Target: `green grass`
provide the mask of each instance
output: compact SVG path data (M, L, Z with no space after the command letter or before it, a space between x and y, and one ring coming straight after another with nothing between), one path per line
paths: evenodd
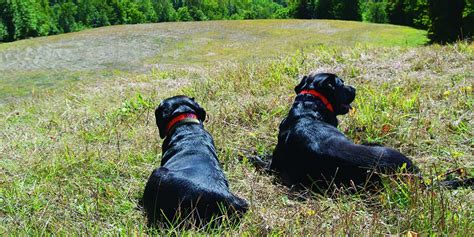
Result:
M39 90L29 97L6 101L0 105L0 235L118 235L181 234L249 235L372 235L401 234L412 231L425 235L467 236L474 231L473 207L474 193L471 189L445 190L440 188L424 189L415 183L405 183L397 179L386 182L386 187L375 194L346 195L343 190L325 195L301 194L308 198L301 200L286 188L275 184L270 176L258 173L249 163L238 159L252 153L271 153L276 142L278 125L285 116L295 96L293 90L300 77L312 71L326 71L336 73L357 90L354 113L341 117L340 129L357 142L379 142L395 148L411 157L422 170L427 180L435 179L437 175L459 168L466 168L467 175L473 176L473 87L474 46L464 43L445 46L407 46L404 40L392 45L379 45L377 36L366 34L366 40L347 34L347 44L329 41L303 49L293 46L256 57L248 57L254 48L247 48L244 52L208 59L204 56L199 64L185 67L184 55L199 59L199 53L212 49L223 53L227 48L218 43L208 48L187 48L188 43L182 43L176 51L177 64L149 68L143 72L108 68L112 71L103 77L88 76L73 83L64 83L61 90ZM239 226L210 229L148 229L143 214L137 207L149 174L159 165L162 141L158 135L153 112L160 100L176 94L192 95L207 111L209 116L204 126L214 137L219 157L233 191L250 202L251 207ZM270 29L272 24L288 24L305 32L312 21L258 21L254 22L235 22L235 28ZM391 28L411 31L403 27L324 21L342 27L373 27L381 30ZM196 33L208 28L207 24L232 24L232 22L204 23L200 28L198 23L189 23ZM408 39L410 34L398 32L397 37ZM92 30L75 34L100 34ZM143 59L152 63L161 56ZM135 27L166 27L160 24ZM80 70L71 74L83 76ZM223 59L230 56L239 60ZM28 74L20 69L22 77ZM117 30L113 27L102 30ZM268 45L272 36L267 36Z

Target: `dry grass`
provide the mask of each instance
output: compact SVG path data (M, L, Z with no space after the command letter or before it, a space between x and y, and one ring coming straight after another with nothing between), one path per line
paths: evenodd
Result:
M231 62L205 67L203 71L172 70L155 68L148 73L117 73L112 80L82 81L64 86L66 90L37 93L30 97L0 105L0 233L16 235L26 234L91 235L116 234L160 234L279 235L369 235L398 234L413 231L427 235L433 234L466 236L473 232L473 191L469 189L451 191L438 188L422 189L417 184L387 181L387 187L375 194L346 195L342 192L323 195L306 195L306 200L295 199L295 194L272 182L272 177L256 172L252 165L238 159L249 152L261 154L270 153L275 145L278 125L287 112L294 97L293 89L300 76L311 71L326 71L336 73L358 89L355 105L356 113L341 118L340 129L357 142L380 142L393 147L410 156L422 169L426 179L432 179L437 174L460 167L467 168L468 175L473 176L473 121L474 46L460 43L452 46L406 47L340 46L319 46L278 58L261 58L258 63ZM178 94L186 94L194 97L210 114L205 126L214 137L220 159L233 191L251 202L251 208L239 226L214 229L191 230L169 229L148 230L142 212L137 209L137 199L141 197L147 177L159 163L161 141L154 123L153 110L161 99Z

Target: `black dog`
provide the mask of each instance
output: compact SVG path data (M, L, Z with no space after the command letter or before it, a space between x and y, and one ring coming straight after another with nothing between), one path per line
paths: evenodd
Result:
M322 73L305 76L295 88L297 95L294 103L288 115L281 123L279 129L278 143L274 151L270 169L277 172L283 183L287 185L301 184L306 187L321 191L334 185L338 187L343 186L349 187L361 186L378 181L378 173L392 173L405 166L407 170L413 172L418 170L406 156L392 149L377 145L356 145L337 129L338 123L336 116L348 113L351 108L350 104L355 99L355 88L344 85L344 81L333 74Z
M202 124L206 117L206 112L191 98L184 96L175 96L162 101L155 112L156 120L161 138L167 138L163 141L161 167L153 171L145 187L143 202L149 223L152 225L159 221L166 223L192 216L201 224L206 223L215 217L225 214L233 216L239 216L247 211L248 205L246 201L236 196L229 191L228 183L220 167L217 157L213 140L211 136L204 128Z

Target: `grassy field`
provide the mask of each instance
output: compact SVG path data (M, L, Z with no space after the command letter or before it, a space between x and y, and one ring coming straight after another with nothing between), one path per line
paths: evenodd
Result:
M426 40L423 31L403 27L340 21L262 20L253 22L243 21L215 21L134 25L114 26L55 36L38 38L0 45L0 100L31 95L33 91L48 89L56 90L75 81L94 81L117 78L120 73L126 72L129 78L130 73L137 74L147 73L152 69L165 71L181 69L205 74L216 64L224 64L230 62L251 63L293 53L297 50L310 51L323 45L355 46L353 45L391 46L395 45L410 46L423 44Z
M464 167L465 172L454 172L451 177L473 176L473 123L474 45L465 43L445 46L422 46L426 39L423 32L403 27L339 21L280 21L274 20L183 23L108 27L70 34L22 41L0 45L1 101L0 108L0 234L5 235L126 235L175 234L258 235L370 235L403 234L411 231L427 235L467 236L474 232L474 193L471 189L445 190L438 187L423 189L418 184L387 181L386 187L375 194L348 195L341 191L323 195L299 194L308 197L303 200L286 188L273 183L271 176L258 173L245 159L246 154L270 154L276 143L278 125L286 114L295 96L293 90L300 77L312 71L336 73L357 89L355 112L341 118L340 129L357 142L379 142L395 148L411 157L422 170L427 181L434 181L439 174ZM222 165L233 191L250 202L251 207L239 226L223 226L217 229L148 229L138 203L149 175L160 163L161 145L154 119L153 110L160 100L176 94L184 94L195 97L207 111L209 116L205 126L214 137Z

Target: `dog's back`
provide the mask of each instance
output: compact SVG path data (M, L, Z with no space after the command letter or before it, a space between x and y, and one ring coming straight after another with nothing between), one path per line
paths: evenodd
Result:
M201 122L188 122L173 127L172 131L168 131L162 147L163 153L161 167L154 170L151 175L145 188L143 202L150 223L162 222L171 224L179 219L193 218L201 223L205 223L218 216L225 214L244 213L248 208L247 202L231 193L225 176L220 167L212 137L204 128ZM162 120L158 115L156 120Z

